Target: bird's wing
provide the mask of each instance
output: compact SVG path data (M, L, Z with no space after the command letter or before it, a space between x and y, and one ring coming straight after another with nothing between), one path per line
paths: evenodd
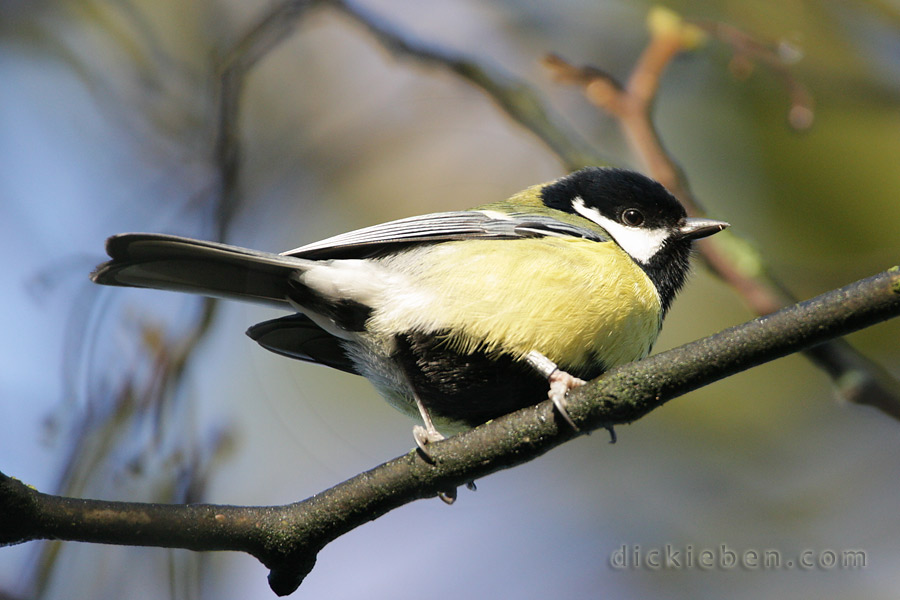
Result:
M310 259L366 258L397 250L410 245L474 239L505 239L528 238L545 236L581 238L599 242L608 241L608 237L594 230L567 223L549 216L523 213L505 213L489 210L475 210L432 213L393 221L341 234L282 253L287 256Z

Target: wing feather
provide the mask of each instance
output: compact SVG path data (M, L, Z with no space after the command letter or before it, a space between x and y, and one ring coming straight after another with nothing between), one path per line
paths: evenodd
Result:
M393 221L341 234L285 252L286 256L311 259L363 258L377 255L411 245L473 239L506 239L529 238L545 236L581 238L599 242L608 241L608 237L594 230L564 222L550 216L519 213L505 213L488 210L478 211L456 211L427 214Z

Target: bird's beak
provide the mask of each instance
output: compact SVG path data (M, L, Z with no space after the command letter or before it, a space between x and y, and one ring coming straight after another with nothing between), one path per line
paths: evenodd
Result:
M681 239L693 240L703 238L714 234L721 231L730 226L727 222L709 219L695 218L686 218L677 230Z

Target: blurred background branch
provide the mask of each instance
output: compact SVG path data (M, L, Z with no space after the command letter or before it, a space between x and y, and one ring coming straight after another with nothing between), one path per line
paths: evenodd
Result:
M0 116L5 134L0 139L0 231L9 285L0 324L7 333L0 441L4 469L44 489L73 495L153 501L283 502L306 496L407 447L409 428L360 381L265 355L241 334L247 325L271 316L263 310L144 292L109 295L87 287L86 275L102 257L102 239L121 230L168 231L277 251L352 228L416 213L481 205L584 164L633 163L620 119L595 112L575 90L551 82L537 60L549 51L595 64L626 89L643 52L659 43L642 26L651 5L638 2L489 3L471 2L251 2L45 1L0 6ZM882 585L866 580L873 597L891 597L896 516L883 500L900 494L889 449L899 443L894 423L823 401L830 389L802 361L790 358L711 386L643 421L598 462L593 438L571 444L533 463L488 479L475 499L452 509L420 502L355 532L353 541L328 548L357 566L357 579L323 564L306 585L309 594L404 598L418 591L395 586L409 572L430 572L431 589L450 589L460 577L482 595L585 594L600 588L627 598L655 588L684 595L791 595L785 573L731 573L727 583L701 573L612 572L604 568L608 549L633 544L733 542L789 550L859 539L879 560ZM762 267L805 297L897 262L897 187L897 10L882 1L806 4L688 3L666 2L717 43L648 63L657 75L643 96L654 113L648 124L685 171L710 213L730 220L749 243L732 238L724 251L737 272L752 282ZM8 595L33 598L116 597L141 590L146 597L269 597L246 562L226 556L55 545L4 549L0 586ZM664 349L747 319L748 287L737 294L700 272L673 308L658 347ZM845 394L876 376L890 393L899 364L896 323L853 335L853 344L881 364L847 368L846 354L830 362ZM467 552L442 557L444 568L434 574L428 552L409 555L419 531L464 547L476 546L519 566L515 578L501 575ZM857 593L860 578L804 578L804 593ZM536 533L558 549L553 558L526 542ZM593 553L597 567L588 578L575 565ZM548 559L557 575L552 590L544 589Z

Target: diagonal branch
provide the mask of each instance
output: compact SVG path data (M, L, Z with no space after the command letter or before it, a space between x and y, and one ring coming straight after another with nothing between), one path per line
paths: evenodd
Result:
M199 504L169 505L84 500L42 494L15 479L0 474L0 544L14 544L36 539L54 539L126 545L175 547L201 551L236 550L250 553L270 568L269 584L280 596L293 592L313 567L319 550L337 537L404 504L533 459L579 435L555 417L550 401L518 411L432 446L430 463L413 451L303 501L278 507L242 507ZM614 369L571 395L568 413L582 432L633 422L671 399L735 373L900 315L900 266L684 346Z

